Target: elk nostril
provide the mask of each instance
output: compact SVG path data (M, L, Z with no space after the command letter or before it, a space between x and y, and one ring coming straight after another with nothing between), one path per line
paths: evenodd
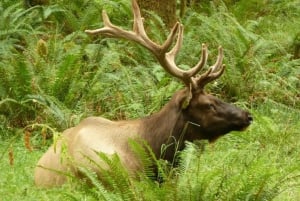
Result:
M247 118L248 116L248 121L251 123L253 120L253 118L250 113L249 115L248 113Z

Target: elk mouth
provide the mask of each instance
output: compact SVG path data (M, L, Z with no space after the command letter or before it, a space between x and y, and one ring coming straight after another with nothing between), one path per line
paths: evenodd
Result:
M252 123L247 124L249 125L245 125L241 127L240 128L238 131L243 131L247 130L247 129L250 125Z
M227 127L220 128L213 131L207 131L207 135L206 136L209 142L212 143L216 141L216 140L222 136L223 136L231 132L232 131L244 131L250 126L253 121L253 117L248 113L247 112L245 120L241 122L240 121L235 123L230 126L226 128Z
M253 120L253 118L251 114L250 113L246 113L246 122L242 128L241 130L240 128L241 131L246 130L248 126L252 124Z
M237 125L232 127L227 130L225 130L219 133L211 133L208 135L207 136L207 140L211 143L215 142L215 141L221 137L226 135L230 133L232 131L240 131L238 132L244 131L248 128L250 124L246 125L245 124L243 125Z
M251 125L253 121L253 117L248 113L246 115L246 119L240 124L235 124L237 125L233 127L236 127L231 130L240 131L244 131Z
M243 125L239 126L238 125L236 129L233 130L238 131L244 131L248 128L251 123L247 124L249 125Z

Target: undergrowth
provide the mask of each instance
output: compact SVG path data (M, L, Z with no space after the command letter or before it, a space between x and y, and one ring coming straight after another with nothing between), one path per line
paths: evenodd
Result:
M131 30L132 16L129 3L125 0L111 1L52 1L50 5L26 8L18 1L2 0L0 6L0 138L3 143L0 149L0 200L172 200L300 200L299 176L300 94L300 57L299 49L300 6L298 1L245 1L204 1L199 5L187 8L185 14L180 20L185 26L183 46L176 61L183 70L194 65L199 59L201 42L209 45L209 65L214 64L218 46L222 44L225 55L226 72L219 80L208 86L207 90L228 101L250 110L254 117L254 123L247 132L233 133L224 137L212 145L203 142L187 143L187 148L179 154L180 158L179 167L171 168L169 164L143 152L137 145L133 145L147 164L146 166L157 165L164 182L160 183L154 180L148 170L137 179L129 177L119 163L118 158L105 159L112 169L107 174L106 183L99 181L94 173L86 169L82 169L93 185L74 180L60 188L46 190L33 187L33 170L37 160L51 142L52 136L69 127L75 125L83 118L94 115L106 117L115 120L137 118L145 116L159 110L181 86L179 82L167 75L150 54L144 48L127 41L98 37L89 37L82 31L101 27L100 14L102 9L106 9L113 23ZM153 20L147 23L150 35L156 41L164 41L168 31L157 16L153 15Z

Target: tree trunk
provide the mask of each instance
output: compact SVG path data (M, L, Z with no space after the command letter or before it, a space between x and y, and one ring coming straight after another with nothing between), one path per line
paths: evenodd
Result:
M177 20L176 13L176 0L137 0L138 3L141 9L142 15L144 18L148 18L149 16L147 13L147 11L154 11L157 15L161 17L166 26L170 28L175 24Z

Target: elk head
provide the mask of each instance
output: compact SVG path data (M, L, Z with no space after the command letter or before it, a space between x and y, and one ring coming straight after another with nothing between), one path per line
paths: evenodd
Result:
M181 118L183 122L188 122L190 125L188 129L186 138L190 140L199 139L207 139L212 142L219 137L233 130L242 130L249 126L252 121L252 117L249 113L222 101L211 95L205 93L204 88L206 84L213 81L221 76L225 69L225 65L222 64L223 56L223 52L222 47L219 47L217 61L204 73L198 76L198 73L206 64L208 56L207 46L202 44L201 60L193 67L188 70L183 70L178 67L175 62L175 58L179 51L182 45L183 35L183 25L178 22L175 24L165 42L161 45L154 42L150 39L145 31L139 8L136 0L132 0L132 5L134 17L133 30L128 31L114 25L110 21L108 16L104 10L102 13L104 27L96 30L86 30L85 32L89 34L99 34L110 37L122 38L133 41L147 48L152 53L163 68L170 74L183 82L186 88L175 95L178 103L177 105L180 111ZM171 47L176 38L175 46Z

